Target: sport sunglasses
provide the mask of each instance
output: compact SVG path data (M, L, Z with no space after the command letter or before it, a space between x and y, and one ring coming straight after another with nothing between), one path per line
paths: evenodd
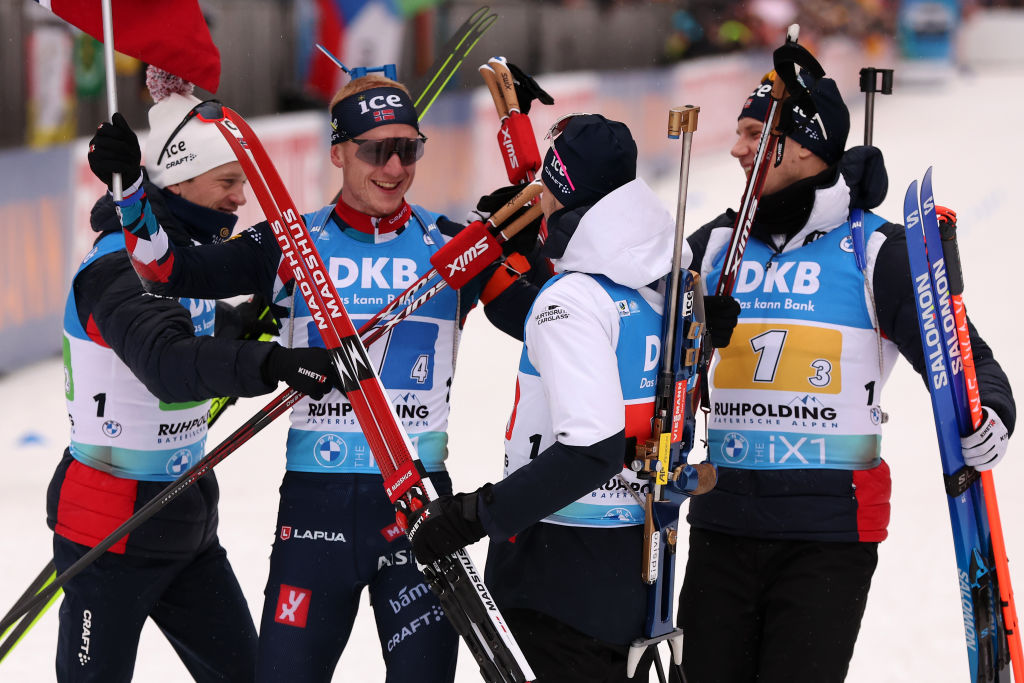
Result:
M561 117L556 120L549 129L544 138L544 140L552 142L560 136L571 121L575 118L583 116L590 116L593 114L581 112L567 114Z
M397 154L401 165L406 166L413 164L423 156L427 138L421 134L418 138L397 137L374 140L352 138L348 139L357 145L356 158L377 167L382 167L387 164L392 154Z
M223 104L216 100L211 99L199 103L189 110L178 125L171 133L164 145L158 158L156 164L159 165L165 155L168 151L172 143L178 134L192 119L197 117L201 120L207 122L217 121L224 117L223 110Z

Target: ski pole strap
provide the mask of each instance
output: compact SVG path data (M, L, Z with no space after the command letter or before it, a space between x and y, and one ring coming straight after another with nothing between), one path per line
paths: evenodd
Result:
M485 285L480 296L480 301L485 305L491 302L521 278L522 275L531 269L531 265L526 257L518 252L514 252L505 258Z
M794 106L800 108L807 117L812 117L816 111L810 92L800 73L800 69L807 71L816 81L825 75L824 69L808 50L797 43L795 38L787 37L786 43L774 51L773 56L774 69L784 85L778 99L789 99L787 106L783 108L774 126L773 133L780 136L787 134L794 127L793 110Z
M864 213L862 209L856 208L851 211L849 220L851 237L856 263L858 268L862 273L866 271L867 264L866 259L866 250L864 230Z

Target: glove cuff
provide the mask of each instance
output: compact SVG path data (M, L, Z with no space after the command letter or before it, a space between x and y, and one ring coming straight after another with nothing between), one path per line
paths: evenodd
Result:
M273 346L267 355L260 369L261 377L265 384L276 386L281 379L277 370L281 353L285 349L281 345L275 342L269 342Z
M459 498L460 512L462 519L466 522L476 538L482 538L486 533L478 512L478 497L487 502L493 498L492 485L488 483L471 493L465 494Z
M141 200L145 193L143 189L143 176L140 174L132 184L122 190L122 199L118 202L115 198L115 204L122 207L128 206L136 203ZM110 191L112 198L113 193Z

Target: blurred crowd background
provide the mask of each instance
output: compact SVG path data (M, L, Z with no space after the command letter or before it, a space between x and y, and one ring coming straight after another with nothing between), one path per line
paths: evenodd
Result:
M812 47L832 34L860 41L869 56L897 31L898 0L492 0L486 4L501 17L500 29L484 37L478 54L503 54L533 74L585 70L615 70L657 66L694 58L777 46L789 23L802 25L801 42ZM350 66L397 63L400 81L424 72L448 37L484 0L201 0L200 4L222 57L222 78L217 97L248 117L322 106L342 81L342 73L313 47L324 43L344 59L360 60ZM0 123L0 146L46 146L85 135L107 116L101 45L30 0L0 0ZM149 102L144 85L144 64L120 55L117 60L119 104L130 120L141 121ZM454 87L478 86L473 73L454 82Z

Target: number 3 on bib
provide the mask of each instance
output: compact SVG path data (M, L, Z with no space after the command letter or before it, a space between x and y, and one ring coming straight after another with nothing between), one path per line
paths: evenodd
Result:
M772 323L742 323L737 326L730 346L718 350L720 359L712 374L716 388L735 389L767 389L799 392L812 391L816 393L837 394L841 391L840 359L842 350L842 334L838 330L793 324Z

